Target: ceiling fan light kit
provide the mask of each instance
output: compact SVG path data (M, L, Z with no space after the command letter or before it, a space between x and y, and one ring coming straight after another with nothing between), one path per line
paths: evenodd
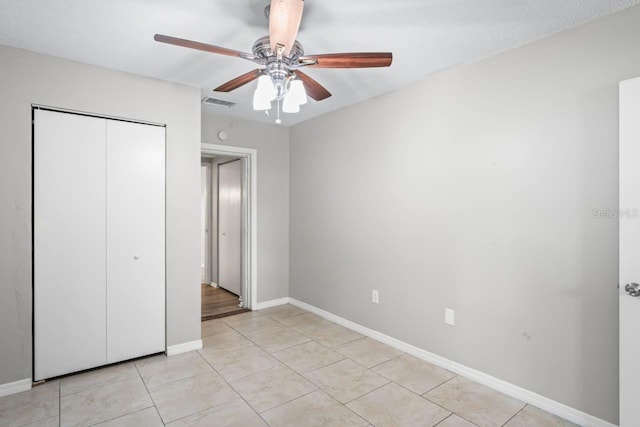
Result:
M303 105L306 104L308 100L307 97L303 82L300 80L294 80L290 82L290 90L289 94L293 99L294 102L299 105Z
M271 79L268 75L263 75L258 78L258 82L257 87L254 92L254 106L254 110L269 110L271 107L271 101L276 100L276 91Z
M331 96L330 92L312 78L298 69L303 67L318 68L356 68L389 67L392 61L392 54L387 52L373 53L346 53L311 55L305 55L302 46L296 39L304 6L304 0L272 0L269 9L269 36L260 37L253 45L252 54L198 42L157 34L153 37L156 41L218 54L237 57L253 62L265 68L250 71L217 87L214 91L230 92L258 78L258 83L253 95L253 108L268 113L274 100L277 110L276 123L281 123L280 111L287 113L296 113L300 111L300 106L307 102L307 95L318 102Z

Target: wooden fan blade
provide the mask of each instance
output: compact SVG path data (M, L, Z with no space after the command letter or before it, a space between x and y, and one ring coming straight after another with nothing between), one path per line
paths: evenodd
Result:
M229 92L238 88L258 78L262 73L261 69L256 69L251 71L233 79L225 83L214 89L214 91L223 92Z
M278 44L284 46L284 55L288 56L295 41L299 28L302 16L304 5L304 0L271 0L269 16L269 35L272 52L276 53Z
M314 79L298 70L296 70L295 73L299 79L303 82L305 89L309 97L310 97L317 101L320 101L332 96L330 92L316 81Z
M154 40L160 42L193 49L219 54L230 56L238 57L251 60L256 58L254 55L234 50L212 45L194 41L159 34L155 34Z
M300 63L306 62L317 61L317 63L309 66L316 68L358 68L381 67L387 67L391 65L392 61L392 53L386 52L363 52L359 53L340 53L332 54L306 55L299 58Z

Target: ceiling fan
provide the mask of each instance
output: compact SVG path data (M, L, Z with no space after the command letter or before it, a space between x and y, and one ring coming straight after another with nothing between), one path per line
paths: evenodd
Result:
M319 68L354 68L387 67L391 65L393 53L379 52L338 53L312 55L305 55L302 46L296 39L303 12L304 0L272 0L267 9L269 20L269 35L259 38L253 45L252 54L194 41L158 34L153 37L156 41L218 54L237 57L251 61L264 67L250 71L219 86L213 91L230 92L258 78L258 86L254 93L253 106L255 110L270 111L272 101L276 101L277 113L276 123L281 123L280 110L286 113L296 113L306 101L306 94L318 102L330 97L331 93L315 80L299 69L304 67Z

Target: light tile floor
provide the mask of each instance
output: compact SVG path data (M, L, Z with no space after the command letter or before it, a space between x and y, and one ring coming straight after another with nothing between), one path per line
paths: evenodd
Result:
M290 305L286 305L203 322L202 331L204 346L202 350L172 357L154 356L51 381L28 392L0 398L0 426L30 426L35 427L76 426L147 427L162 426L269 427L431 426L446 427L565 427L573 424L340 326Z

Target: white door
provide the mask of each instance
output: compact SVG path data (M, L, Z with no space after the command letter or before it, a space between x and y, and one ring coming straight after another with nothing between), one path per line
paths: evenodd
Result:
M34 380L40 380L105 364L106 344L105 277L103 273L106 267L105 240L105 144L106 121L102 119L36 109L34 127L34 322Z
M620 238L619 242L620 270L619 274L620 286L620 404L620 427L640 427L640 413L637 402L640 397L640 340L639 336L640 324L640 290L640 274L640 209L640 78L620 83L620 143L619 147L620 163Z
M219 262L218 269L218 282L219 286L237 295L241 295L241 273L242 269L241 254L242 228L241 224L242 212L242 164L240 160L218 165L218 258Z
M207 267L206 269L208 254L207 247L208 240L207 214L208 216L207 201L208 203L207 190L208 190L207 181L208 174L206 165L202 163L201 168L201 283L207 283Z
M211 232L212 218L212 187L212 164L210 160L203 160L201 163L201 283L208 284L212 284L214 276L212 272L212 236Z
M165 131L163 127L109 120L107 124L107 183L106 188L107 230L107 364L165 350Z

